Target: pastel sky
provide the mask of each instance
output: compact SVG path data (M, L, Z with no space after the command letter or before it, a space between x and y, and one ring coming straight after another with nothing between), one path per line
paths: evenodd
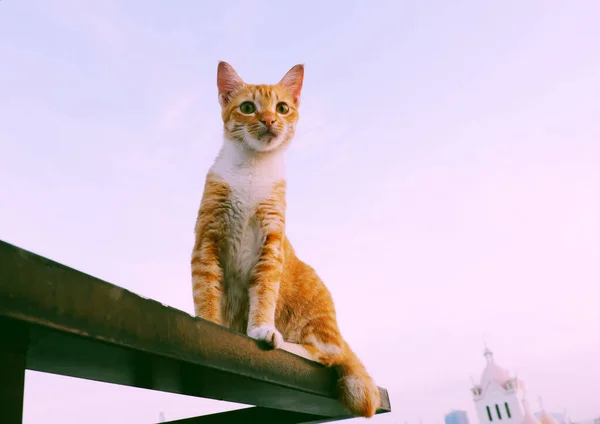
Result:
M305 63L306 73L298 135L288 153L288 233L300 257L316 268L335 298L341 329L380 385L389 389L394 413L372 419L372 423L440 423L451 409L465 409L476 424L469 378L480 379L484 338L499 363L518 373L527 385L532 405L540 395L549 411L567 411L574 420L600 416L597 388L600 381L600 292L600 2L594 0L416 1L231 1L4 0L0 2L0 238L192 314L189 259L193 241L193 229L205 174L221 144L221 121L216 89L217 60L228 60L249 83L275 83L295 63ZM26 378L25 423L155 423L162 411L168 421L241 406L28 372Z

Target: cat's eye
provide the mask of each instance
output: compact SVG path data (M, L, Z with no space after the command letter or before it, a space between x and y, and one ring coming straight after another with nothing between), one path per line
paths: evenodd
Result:
M253 102L248 101L244 101L246 102L241 103L239 109L240 107L240 111L244 114L251 114L255 112L256 111L256 107Z
M282 102L279 102L276 107L276 111L280 114L284 115L288 113L289 111L289 107L286 103Z

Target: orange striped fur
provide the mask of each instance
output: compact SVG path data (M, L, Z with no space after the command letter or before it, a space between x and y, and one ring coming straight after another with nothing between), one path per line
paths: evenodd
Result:
M195 228L196 238L191 261L195 311L198 316L268 343L275 348L281 348L334 368L339 372L339 399L354 415L372 417L380 404L379 390L361 362L341 336L331 295L313 268L298 259L285 233L286 189L283 154L294 136L304 73L303 65L295 65L276 85L253 85L244 82L229 64L221 61L218 66L217 82L224 126L223 146L208 174Z

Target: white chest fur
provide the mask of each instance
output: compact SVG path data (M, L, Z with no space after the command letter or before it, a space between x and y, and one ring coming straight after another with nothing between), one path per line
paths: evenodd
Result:
M264 237L256 218L256 210L259 203L267 199L272 193L274 185L285 178L282 152L273 152L266 155L259 155L226 139L222 149L211 170L229 185L231 192L231 207L228 212L227 221L227 231L222 252L221 262L224 273L224 294L222 308L222 317L225 324L231 327L243 327L247 318L248 292L248 282L252 270L257 263Z

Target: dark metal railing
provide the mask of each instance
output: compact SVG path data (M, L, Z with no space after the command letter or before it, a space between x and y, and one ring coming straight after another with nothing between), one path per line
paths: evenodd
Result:
M335 398L335 371L284 351L267 349L259 342L212 323L137 295L129 291L4 242L0 241L0 419L3 424L22 423L25 369L105 382L251 405L252 407L173 422L182 423L271 422L286 423L329 422L351 417ZM391 412L388 392L380 388L382 403L379 413Z

